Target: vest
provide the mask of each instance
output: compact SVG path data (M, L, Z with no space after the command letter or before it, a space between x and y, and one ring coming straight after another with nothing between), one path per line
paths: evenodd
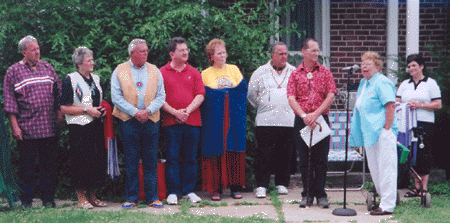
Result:
M88 107L93 107L93 100L91 96L92 92L89 86L83 78L78 72L74 72L67 75L70 77L73 91L73 104L71 104L75 106ZM65 114L67 124L77 124L83 126L93 121L95 119L91 116L86 114L82 115L73 115ZM100 83L100 79L98 75L91 74L95 84L98 89L100 93L100 100L102 97L102 89Z
M129 61L118 65L117 70L117 76L121 85L123 95L126 101L127 101L134 106L137 107L138 97L138 92L135 84L131 75L131 66ZM148 75L148 81L147 86L145 91L144 102L145 106L148 107L154 99L156 95L157 91L157 85L159 76L157 67L147 62L145 65L147 69ZM116 106L115 106L113 111L113 115L123 121L127 121L133 117L122 111ZM160 112L159 110L148 116L150 117L148 118L154 122L160 121Z

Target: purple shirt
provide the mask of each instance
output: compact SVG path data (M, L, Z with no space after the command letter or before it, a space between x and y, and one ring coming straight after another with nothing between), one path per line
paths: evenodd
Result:
M59 108L59 98L61 94L61 83L56 73L51 65L47 62L43 61L39 61L37 65L36 71L26 65L19 62L13 65L8 69L4 79L4 112L16 114L18 124L22 131L23 139L33 139L46 138L55 136L56 128L56 121L57 117L56 112Z

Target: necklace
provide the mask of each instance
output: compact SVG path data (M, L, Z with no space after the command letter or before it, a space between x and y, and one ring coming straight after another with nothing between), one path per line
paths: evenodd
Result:
M277 88L280 89L283 87L281 86L285 80L287 76L287 70L282 81L280 82L282 83L278 83L276 79L275 75L274 75L272 70L270 70L271 72L271 74L274 80L277 85Z
M79 73L83 78L87 85L88 85L92 95L94 96L95 94L95 89L96 87L93 79L90 75L89 73L89 78L87 78L83 75L80 73Z

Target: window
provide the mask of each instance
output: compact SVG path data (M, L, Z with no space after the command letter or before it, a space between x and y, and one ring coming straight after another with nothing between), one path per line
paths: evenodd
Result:
M303 35L299 37L295 32L289 35L285 35L280 38L278 36L273 39L285 42L291 55L296 54L301 54L301 43L304 39L312 37L318 41L321 49L321 57L325 58L329 58L330 54L330 0L278 0L277 3L281 6L292 4L296 6L292 9L288 10L284 13L282 13L282 17L278 19L278 23L282 26L290 26L294 21L297 25L298 31L301 31ZM323 64L329 68L329 60L325 59Z

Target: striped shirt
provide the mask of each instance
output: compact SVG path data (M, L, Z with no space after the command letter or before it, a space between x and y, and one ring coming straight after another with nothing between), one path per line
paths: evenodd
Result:
M39 61L35 70L20 62L13 65L8 69L4 79L4 112L16 114L19 127L21 128L24 139L35 139L51 137L55 136L56 128L56 112L59 107L59 98L61 94L61 83L56 73L51 65L47 62L43 61Z

